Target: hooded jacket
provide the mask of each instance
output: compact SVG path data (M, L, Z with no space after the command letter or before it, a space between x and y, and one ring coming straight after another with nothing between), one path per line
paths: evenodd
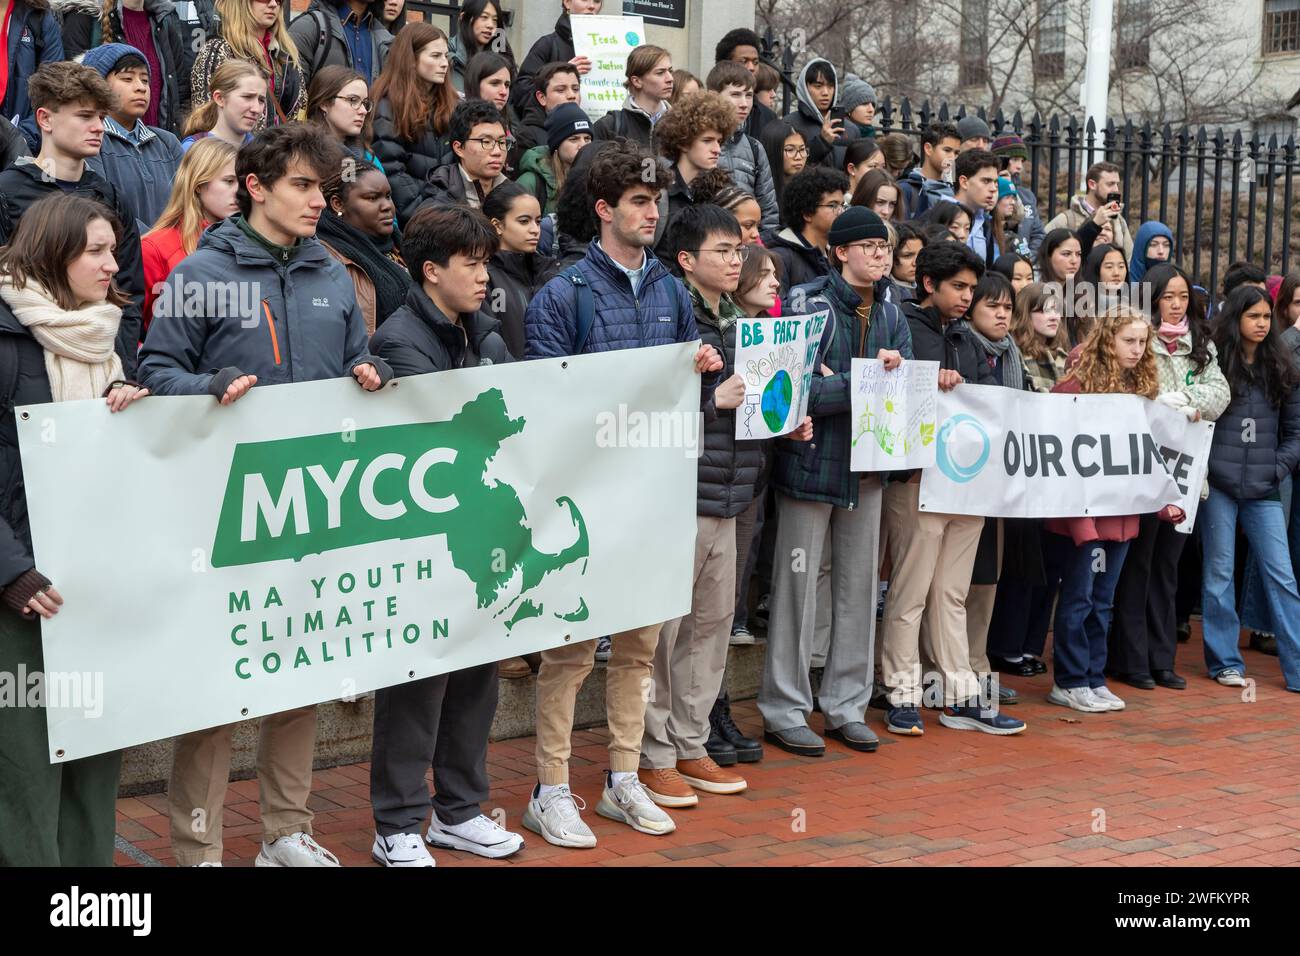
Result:
M348 377L359 364L372 364L386 383L392 370L369 353L364 320L347 270L314 237L302 240L283 258L246 232L241 215L235 215L205 230L195 252L180 262L168 282L174 287L154 301L154 319L141 351L140 375L144 385L158 395L222 395L233 380L246 373L258 376L258 386ZM185 289L230 290L230 308L187 302L188 292L176 293L175 287L183 283Z
M566 63L575 57L570 19L568 13L561 13L555 23L554 32L542 36L532 45L518 71L516 80L512 88L510 101L518 112L522 112L530 102L535 102L536 76L547 63L562 61Z
M1071 199L1068 208L1046 223L1045 232L1058 228L1067 228L1075 232L1087 222L1091 220L1095 210L1090 211L1083 206L1086 201L1084 194L1075 194ZM1121 214L1113 222L1114 237L1111 244L1121 247L1126 257L1132 256L1134 249L1134 239L1124 218Z
M838 272L833 271L819 280L796 289L807 300L802 312L811 313L828 308L830 315L819 346L814 368L824 364L832 370L832 375L812 374L808 411L814 420L814 440L807 443L784 438L775 439L775 462L772 478L773 485L790 497L826 502L841 508L856 508L860 476L849 469L853 441L851 407L851 363L853 358L874 358L881 349L898 350L907 361L914 357L911 332L900 310L879 298L884 283L876 284L876 298L865 329L856 311L863 300Z
M761 212L760 232L765 235L778 230L780 214L774 181L767 155L760 143L739 129L722 148L717 166L729 173L734 184L752 194L758 202Z
M39 137L33 142L33 132L26 129L21 122L32 117L33 112L28 95L28 81L39 66L48 62L58 62L66 59L60 25L47 0L12 0L7 41L8 70L7 83L0 105L0 114L25 130L29 148L34 152L39 149Z
M807 285L827 276L833 269L822 251L808 244L799 233L788 227L783 229L766 244L768 249L782 261L781 298L787 302L790 290L796 286Z
M372 148L389 180L400 226L404 227L422 203L428 179L436 169L456 159L447 136L436 134L431 124L425 128L415 142L400 138L395 128L393 107L388 99L384 98L377 103L373 127L374 137Z
M1256 500L1276 496L1280 481L1295 471L1300 462L1300 389L1291 389L1280 408L1272 403L1261 383L1253 381L1246 390L1234 396L1215 427L1210 451L1208 481L1214 488L1236 500Z
M190 75L193 59L186 57L188 34L172 0L144 0L144 11L150 19L155 54L160 65L161 77L150 76L151 83L161 83L157 126L176 134L179 130L184 116L189 112L191 98ZM90 49L110 41L128 43L122 24L122 2L118 0L110 14L110 36L104 36L101 17L102 4L86 0L53 0L55 9L61 14L64 51L69 59L76 58Z
M135 376L137 364L137 347L141 334L141 318L144 295L144 285L140 240L134 217L123 198L123 191L87 166L81 178L69 192L99 201L113 211L122 225L122 235L115 251L118 270L115 280L117 287L129 296L130 300L123 308L116 349L122 363L124 377L130 379ZM21 157L14 165L0 171L0 245L8 243L21 216L33 203L49 195L62 193L63 189L56 181L49 179L33 157Z
M515 180L521 187L537 198L544 214L554 213L558 193L556 175L549 161L550 151L548 146L540 145L530 149L522 155L519 165L519 174Z
M1129 282L1138 282L1143 279L1148 269L1162 261L1174 261L1174 241L1172 231L1164 223L1152 220L1141 224L1132 242L1129 266ZM1148 260L1146 254L1148 245L1157 236L1168 238L1171 248L1169 260Z
M784 118L803 135L809 148L808 163L822 165L837 169L843 169L843 156L848 143L860 137L855 124L845 121L843 134L832 144L828 144L821 136L821 129L827 117L819 111L813 102L807 83L808 73L815 64L822 63L826 65L835 79L835 90L830 109L832 113L839 98L839 80L833 64L823 59L812 59L802 70L796 85L797 93L797 108Z
M314 73L325 66L336 65L357 69L338 11L340 5L324 0L312 0L307 9L293 18L288 30L298 50L305 80L309 84ZM383 0L373 0L367 8L372 70L372 75L366 79L371 83L377 79L394 37L382 23Z
M370 344L371 352L387 363L397 377L510 362L514 361L500 334L500 322L482 312L461 314L455 324L440 311L421 287L413 285L407 295L406 303L392 314L375 333Z
M653 150L653 127L666 113L670 107L666 101L661 104L661 109L653 117L637 104L630 94L625 100L621 108L610 112L593 124L592 132L593 140L611 140L623 138L636 143L649 150Z
M500 250L491 257L488 266L489 284L481 310L500 325L498 331L514 359L523 359L525 352L525 316L530 302L549 277L550 260L536 254L519 253Z
M147 232L157 220L168 203L182 154L180 143L174 135L165 129L147 126L140 122L135 133L129 132L109 117L104 117L104 133L100 154L86 160L86 166L108 181L122 187L121 198L134 219L139 235Z
M460 161L453 156L453 160L435 170L428 178L423 190L424 201L419 205L436 204L440 205L453 204L466 205L476 209L480 206L476 190L471 203L470 198L471 188L461 171ZM504 173L498 175L494 187L507 180Z

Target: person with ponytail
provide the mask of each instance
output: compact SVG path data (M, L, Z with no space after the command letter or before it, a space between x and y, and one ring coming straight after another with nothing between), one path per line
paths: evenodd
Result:
M118 268L114 255L122 231L112 211L92 198L59 192L35 202L25 211L9 244L0 251L0 399L4 404L0 450L0 606L0 673L44 673L41 621L55 617L66 600L54 583L39 570L34 557L17 432L15 406L104 398L111 412L118 412L149 393L126 380L114 346L127 297L113 282ZM45 705L6 708L0 732L0 862L22 867L113 866L115 845L115 811L121 761L121 750L51 764ZM88 594L68 593L73 602L93 600ZM120 480L123 476L105 475L100 480ZM95 426L112 431L112 421ZM93 525L94 514L81 514ZM112 548L126 542L103 542Z
M1061 585L1053 626L1053 686L1047 701L1082 712L1093 713L1125 709L1126 703L1106 687L1107 639L1116 590L1130 547L1140 531L1140 516L1092 516L1046 519L1044 545L1047 566L1060 575ZM1099 317L1087 339L1079 346L1077 360L1070 373L1051 390L1058 394L1131 394L1154 400L1159 395L1160 381L1156 358L1151 346L1152 329L1144 313L1121 305ZM1173 503L1161 510L1157 517L1168 524L1179 524L1186 515Z
M159 287L181 261L196 250L201 233L210 225L223 220L238 211L236 199L237 184L235 172L236 148L214 135L197 143L183 157L177 172L169 201L151 230L142 237L141 244L145 286L143 329L147 333Z
M238 148L251 141L265 113L268 93L268 76L256 63L238 59L228 59L214 70L211 79L211 97L189 115L183 129L182 152L187 151L198 141L211 135Z
M448 136L451 116L458 102L458 95L449 80L448 39L442 30L426 23L412 22L395 38L382 72L371 88L371 99L375 102L373 147L392 186L399 224L404 224L415 212L424 198L424 185L432 172L455 159Z
M1174 671L1177 638L1176 599L1179 560L1188 537L1151 514L1140 518L1139 534L1132 543L1115 595L1114 621L1110 639L1109 661L1114 676L1133 687L1149 691L1156 686L1182 691L1187 682ZM1205 303L1185 273L1175 265L1164 263L1151 268L1144 277L1152 292L1151 315L1156 327L1153 337L1160 392L1157 400L1184 413L1190 421L1217 420L1231 401L1231 391L1218 363L1215 346L1205 322Z
M370 335L395 311L403 305L412 283L396 243L395 210L388 181L381 169L362 164L324 182L323 193L328 207L319 220L317 236L331 256L344 265L354 285L357 300Z
M1237 613L1235 593L1235 550L1238 525L1247 539L1258 570L1264 600L1271 618L1286 690L1300 693L1300 596L1290 555L1279 485L1300 466L1300 378L1292 354L1272 316L1273 307L1266 291L1243 285L1229 294L1216 316L1213 332L1219 365L1233 395L1215 430L1209 458L1209 495L1202 508L1200 525L1204 548L1202 591L1204 651L1209 675L1221 684L1235 687L1246 686L1246 670L1239 647L1241 623Z
M296 45L290 36L282 11L282 0L215 0L221 23L221 36L206 41L195 60L191 79L192 99L197 108L212 99L214 75L220 65L230 59L242 59L258 65L268 75L269 85L267 107L255 131L301 119L306 106L307 86Z

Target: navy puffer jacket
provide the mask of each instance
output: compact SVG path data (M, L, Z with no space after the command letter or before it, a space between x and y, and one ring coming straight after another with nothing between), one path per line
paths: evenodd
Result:
M1218 490L1238 500L1256 500L1270 497L1277 492L1280 480L1295 469L1300 462L1300 389L1292 389L1280 408L1272 405L1261 383L1252 383L1244 393L1236 395L1215 424L1209 462L1208 481Z

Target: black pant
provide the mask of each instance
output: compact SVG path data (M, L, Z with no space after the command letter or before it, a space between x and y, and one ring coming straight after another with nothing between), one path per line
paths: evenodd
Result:
M490 792L486 761L489 735L498 700L498 663L490 663L383 689L376 692L372 745L371 796L376 826L379 834L418 833L428 818L430 803L442 824L455 825L477 817ZM425 776L431 765L434 772L436 793L431 802Z
M1179 560L1188 537L1175 531L1174 525L1152 515L1141 516L1139 534L1129 548L1116 593L1113 619L1109 642L1108 670L1119 674L1148 674L1156 670L1173 670L1176 648L1176 602Z
M1004 574L999 580L988 633L987 654L1010 659L1028 656L1039 657L1043 655L1061 579L1061 570L1048 560L1047 533L1039 529L1042 545L1045 584L1031 585Z

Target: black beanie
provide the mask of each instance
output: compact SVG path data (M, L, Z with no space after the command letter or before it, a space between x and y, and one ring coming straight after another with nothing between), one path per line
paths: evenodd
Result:
M551 153L555 153L563 142L573 135L592 132L592 126L588 116L576 103L564 103L554 109L546 118L544 128L547 135L547 144Z
M864 206L851 206L836 218L828 234L828 241L831 247L840 246L867 239L889 240L889 232L879 215Z

